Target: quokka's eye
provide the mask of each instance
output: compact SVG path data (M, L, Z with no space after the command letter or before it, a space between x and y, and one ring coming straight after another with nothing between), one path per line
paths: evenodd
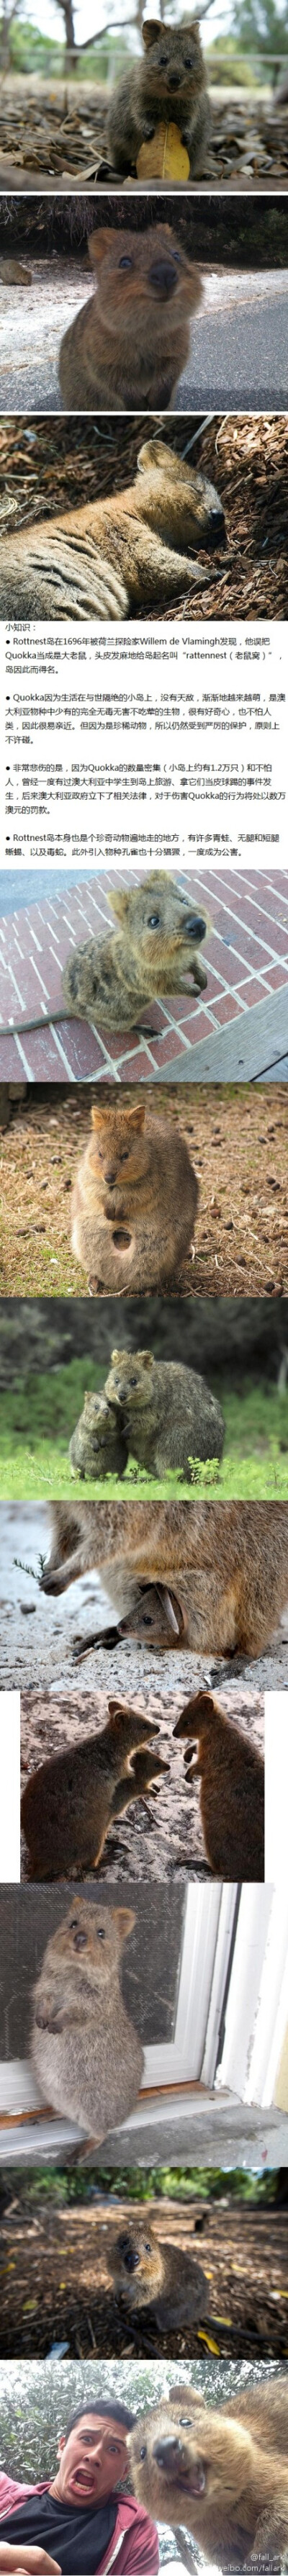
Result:
M152 927L153 930L156 926L160 926L160 916L156 914L148 918L148 927Z
M133 265L132 258L128 255L123 255L119 262L119 268L131 270Z

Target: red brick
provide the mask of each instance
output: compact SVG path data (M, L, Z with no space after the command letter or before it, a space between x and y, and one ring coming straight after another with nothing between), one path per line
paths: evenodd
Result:
M139 1051L139 1053L129 1059L129 1063L124 1063L123 1070L119 1061L118 1069L120 1080L124 1082L137 1082L143 1080L151 1080L151 1065L145 1055Z
M153 1059L157 1064L157 1068L161 1067L164 1062L168 1063L182 1051L184 1057L184 1046L182 1049L182 1035L179 1029L179 1033L171 1029L161 1041L151 1043L151 1047L150 1052L153 1053Z
M288 1002L288 962L285 972L285 967L274 966L266 970L266 979L268 987L276 990L285 985L287 986L287 1004Z
M235 1016L242 1017L240 1013L240 1006L236 997L227 994L217 1006L217 1024L223 1025Z
M247 1008L252 1006L262 999L263 1000L267 991L267 983L260 978L248 976L242 984L237 989L238 1000L242 1000Z
M119 1056L124 1055L130 1051L133 1044L133 1037L134 1035L136 1044L136 1033L132 1030L125 1032L119 1031L114 1033L107 1029L103 1030L103 1040L112 1061L118 1061Z
M215 1034L215 1025L213 1022L208 1010L201 1009L196 1018L185 1021L185 1036L189 1041L190 1044L195 1044L204 1037Z
M16 1041L12 1036L8 1038L2 1037L0 1031L0 1076L2 1081L19 1080L22 1072L24 1079L24 1068L22 1065Z
M243 974L243 956L236 957L234 947L228 948L224 947L222 943L213 938L207 944L205 959L209 972L209 964L215 964L215 968L226 983L236 986L241 981Z

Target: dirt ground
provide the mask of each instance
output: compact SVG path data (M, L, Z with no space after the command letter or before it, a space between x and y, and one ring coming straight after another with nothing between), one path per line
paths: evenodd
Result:
M146 1711L148 1689L152 1688L160 1719L166 1712L172 1684L174 1696L181 1693L181 1701L210 1678L214 1688L238 1681L238 1673L228 1676L222 1661L185 1652L156 1655L131 1642L117 1643L112 1652L101 1646L101 1633L111 1618L111 1606L95 1574L89 1574L71 1585L58 1601L39 1591L39 1555L47 1556L50 1531L50 1511L45 1504L0 1504L1 1618L1 1667L3 1688L40 1691L53 1696L79 1689L85 1693L126 1694L137 1702L142 1692ZM244 1665L240 1680L245 1692L287 1690L288 1602L279 1633L264 1655ZM85 1653L76 1667L72 1649L76 1632L82 1636ZM100 1643L86 1652L88 1638L97 1626ZM149 1875L152 1875L151 1836L149 1831ZM159 1876L158 1847L155 1877ZM188 1866L184 1851L184 1876ZM124 1845L124 1821L121 1836Z
M128 1879L154 1878L158 1881L172 1877L202 1880L208 1875L201 1821L198 1780L188 1788L185 1783L184 1746L173 1741L173 1728L186 1696L185 1688L174 1687L172 1670L168 1694L166 1683L161 1689L161 1665L156 1680L137 1693L137 1705L149 1720L154 1718L159 1729L154 1748L169 1767L155 1795L137 1801L109 1832L97 1875L113 1881ZM90 1696L76 1684L67 1697L23 1693L21 1704L21 1763L23 1788L28 1774L32 1772L46 1759L99 1732L107 1720L110 1660L108 1659L107 1688ZM264 1753L264 1704L262 1692L237 1682L221 1686L221 1705L252 1742ZM27 1877L27 1847L22 1836L21 1877ZM84 1879L95 1874L76 1866L73 1876Z
M5 154L14 166L14 186L27 183L48 185L51 177L64 185L86 181L129 187L131 183L117 175L107 157L107 87L97 82L57 81L57 76L46 82L39 77L10 76L2 83L0 117L0 153L3 164L2 181L5 186ZM287 186L288 162L288 109L275 108L267 90L230 87L228 83L211 87L212 141L209 172L206 178L197 178L197 190L207 188L207 180L245 193L262 188Z
M50 2201L22 2211L16 2195L1 2230L1 2305L0 2356L47 2356L55 2341L67 2339L71 2356L144 2354L191 2357L211 2350L230 2357L286 2357L288 2348L287 2315L287 2213L248 2210L242 2205L196 2203L200 2232L194 2236L194 2215L170 2202L144 2204L143 2219L154 2224L162 2245L166 2238L200 2261L209 2283L210 2318L185 2330L161 2329L145 2309L137 2321L111 2293L110 2252L119 2229L134 2221L135 2203L123 2200L112 2208L109 2200L91 2208L54 2208Z
M287 618L288 585L287 483L288 425L286 414L219 414L200 432L192 451L193 461L214 480L224 506L228 540L222 563L217 560L217 576L197 598L197 622L228 618ZM0 526L6 534L65 508L118 492L134 477L140 441L153 432L154 420L142 414L136 422L113 423L105 417L85 421L73 417L37 418L27 412L24 422L15 417L0 421ZM169 419L168 444L185 456L195 432L195 418ZM195 617L195 590L191 590L191 599L182 596L164 612L166 619ZM198 559L211 568L211 559L202 548ZM141 613L141 623L151 622L151 610Z
M180 1133L184 1133L199 1180L200 1194L195 1243L179 1278L164 1295L208 1295L288 1293L288 1204L285 1181L287 1158L287 1088L284 1084L259 1088L203 1086L182 1086L145 1089L145 1098L153 1114L179 1118ZM33 1096L15 1107L11 1124L0 1136L0 1282L2 1295L87 1295L87 1280L70 1251L70 1192L81 1153L88 1138L94 1088L79 1087L61 1100L47 1085L47 1104L33 1102ZM121 1105L131 1097L123 1085Z

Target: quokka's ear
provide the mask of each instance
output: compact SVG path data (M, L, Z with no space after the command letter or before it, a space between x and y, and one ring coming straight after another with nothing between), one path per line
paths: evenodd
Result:
M129 893L121 890L115 889L109 896L109 906L115 917L121 921L125 919L126 915L129 914L130 898Z
M117 1349L113 1349L111 1356L111 1366L117 1365L118 1361L121 1365L124 1355L123 1352Z
M88 253L90 262L92 266L100 267L108 249L111 245L113 237L112 227L101 227L93 231L88 237Z
M167 2393L168 2395L168 2403L172 2406L179 2402L182 2406L184 2399L187 2412L194 2412L194 2407L205 2404L205 2399L201 2391L198 2391L186 2383L184 2385L180 2383L172 2385Z
M145 1118L145 1103L140 1102L128 1110L127 1116L130 1128L134 1128L137 1131L141 1130L144 1124Z
M135 1357L140 1365L141 1363L147 1372L153 1365L153 1354L148 1350L143 1349L135 1354Z
M108 1698L108 1710L109 1716L121 1716L126 1713L126 1704L119 1702L118 1698Z
M159 36L163 34L165 39L165 26L162 30L160 21L147 20L142 27L142 37L144 45L147 50L157 41Z
M91 1122L94 1128L102 1128L103 1122L111 1117L111 1108L106 1104L99 1106L96 1104L92 1106L91 1113Z
M131 1908L125 1907L112 1907L113 1918L117 1925L120 1941L123 1942L129 1937L135 1922L135 1913Z

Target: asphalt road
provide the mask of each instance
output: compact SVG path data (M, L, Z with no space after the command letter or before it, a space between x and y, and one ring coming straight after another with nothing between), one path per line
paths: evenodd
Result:
M288 270L237 274L212 271L205 277L202 309L191 329L191 356L175 395L173 407L177 412L212 409L286 409L288 398ZM92 288L85 262L49 258L32 262L31 284L7 287L1 278L0 295L0 411L49 413L61 410L58 376L58 356L62 332Z
M173 408L177 411L211 409L286 410L288 395L288 271L209 276L205 281L204 304L191 330L191 356L178 388Z

